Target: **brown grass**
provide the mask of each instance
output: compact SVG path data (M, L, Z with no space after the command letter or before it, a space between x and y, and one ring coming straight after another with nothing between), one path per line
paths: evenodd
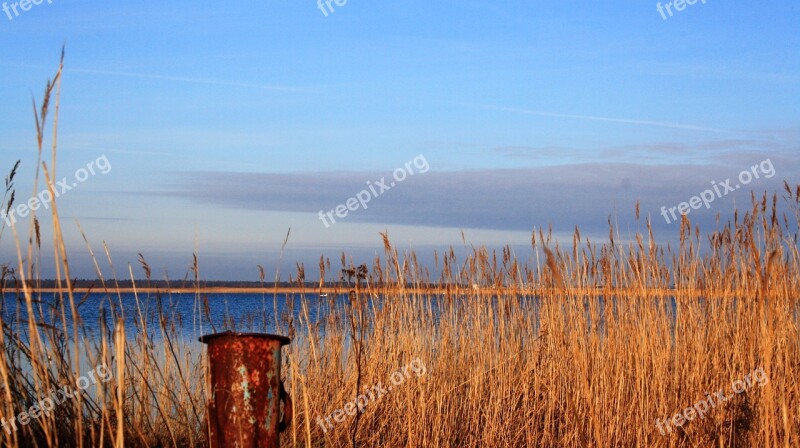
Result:
M309 308L319 304L303 293L304 267L299 265L296 274L302 308L268 324L294 340L284 351L284 379L295 403L295 420L282 438L283 446L379 446L434 447L531 446L800 446L800 287L800 257L797 244L800 192L787 186L780 207L777 195L753 197L752 208L705 236L687 220L682 221L678 248L657 244L648 223L627 243L610 224L608 243L589 243L576 228L572 246L565 250L541 229L532 234L533 260L518 260L510 247L498 253L478 247L460 261L452 250L434 253L435 275L422 266L414 252L401 254L383 234L385 257L375 259L363 280L356 279L350 301L342 305L330 300L331 311L319 322L309 321ZM194 446L204 444L204 373L201 354L192 352L178 334L176 318L159 306L155 317L142 309L146 293L136 291L135 337L126 338L118 289L99 276L113 314L100 322L83 322L76 306L83 299L71 286L68 261L57 209L54 205L52 235L59 287L55 307L43 301L36 289L42 230L33 216L25 246L16 227L11 228L18 254L17 266L3 268L0 287L4 309L25 309L28 319L0 320L0 417L7 419L98 365L109 365L115 378L13 432L0 431L3 446ZM736 396L693 421L662 436L654 422L669 417L760 367L770 382ZM354 399L366 387L389 384L391 374L419 357L427 372L410 378L357 414L325 431L316 423ZM36 112L40 159L50 98L54 94L57 115L60 69ZM323 258L320 286L351 288L342 276L334 286L323 274L337 271ZM51 164L40 164L46 179L56 178L56 120ZM204 307L195 257L196 317L202 323ZM361 271L343 255L342 268L351 273ZM143 256L140 261L148 279L151 272Z

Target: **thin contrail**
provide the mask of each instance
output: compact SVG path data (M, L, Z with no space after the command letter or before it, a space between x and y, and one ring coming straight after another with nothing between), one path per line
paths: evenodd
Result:
M127 77L182 82L225 86L280 91L308 92L308 90L300 88L287 86L264 84L248 83L241 82L219 80L204 78L195 78L178 76L154 74L116 71L73 68L66 67L63 72L70 73L80 73L98 75ZM0 65L13 66L24 68L42 69L46 70L49 68L40 66L6 61L0 61Z
M592 121L597 121L651 126L665 128L686 130L717 133L756 134L756 132L711 128L688 124L672 122L664 122L648 120L631 119L588 115L567 114L508 107L482 104L466 104L487 109L492 110L513 112L540 116L578 119Z

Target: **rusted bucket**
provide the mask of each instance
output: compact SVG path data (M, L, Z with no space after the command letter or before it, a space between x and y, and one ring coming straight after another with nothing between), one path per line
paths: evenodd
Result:
M210 396L208 407L208 440L211 448L226 448L230 447L253 448L279 447L279 434L290 424L292 417L292 403L281 382L281 347L292 342L288 337L266 334L224 332L201 337L200 341L208 345L209 368L207 377ZM281 418L280 402L283 402L283 414Z

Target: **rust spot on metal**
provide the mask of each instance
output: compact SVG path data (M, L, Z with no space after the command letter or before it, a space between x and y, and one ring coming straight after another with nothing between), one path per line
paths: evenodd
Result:
M222 448L235 447L244 448L279 447L279 433L288 427L292 417L292 403L280 380L281 356L281 347L291 342L288 337L264 334L226 332L201 337L200 341L208 345L210 399L208 405L208 440L210 448ZM281 419L281 403L283 403L283 418Z

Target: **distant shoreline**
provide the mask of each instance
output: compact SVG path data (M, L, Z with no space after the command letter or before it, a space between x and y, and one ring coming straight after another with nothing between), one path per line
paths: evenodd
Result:
M280 286L278 287L178 287L174 288L156 287L108 287L108 294L134 294L153 294L157 293L168 294L257 294L283 294L336 295L347 294L355 289L344 287L292 287ZM501 294L511 292L519 294L544 294L556 292L551 288L506 288L489 287L471 288L452 285L448 287L435 287L409 286L405 288L396 287L364 288L359 289L362 294L370 292L383 293L388 291L399 292L403 289L417 293L436 294L461 293ZM614 288L608 289L601 288L591 289L576 288L566 292L573 294L629 294L639 292L651 296L673 296L677 291L673 289L663 289L631 290ZM102 287L75 287L72 292L76 294L97 293L106 293ZM61 291L66 292L66 288L32 288L31 293L55 293ZM708 292L698 290L693 292L693 296L702 296ZM5 293L16 291L11 288L5 288Z

